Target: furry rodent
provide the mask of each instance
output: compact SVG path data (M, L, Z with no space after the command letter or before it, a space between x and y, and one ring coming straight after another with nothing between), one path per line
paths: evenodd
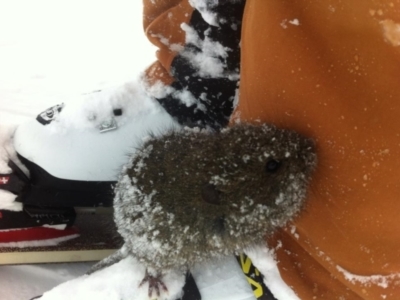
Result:
M119 231L125 242L123 249L113 257L93 269L97 269L110 264L128 255L134 256L154 273L162 274L171 269L186 270L196 263L200 263L211 258L242 252L246 248L265 243L265 237L294 218L303 206L309 180L317 162L314 142L292 131L281 129L268 125L242 125L233 126L218 133L211 133L198 130L186 130L168 133L160 137L150 137L132 156L129 163L125 166L115 189L116 194L114 202L115 220Z

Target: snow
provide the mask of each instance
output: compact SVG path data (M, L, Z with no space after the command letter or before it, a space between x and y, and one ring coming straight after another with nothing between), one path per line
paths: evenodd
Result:
M211 10L211 9L217 5L218 5L218 1L214 0L210 1L196 0L189 0L190 5L196 9L200 12L204 20L209 24L213 26L218 26L219 20L217 20L217 14Z
M141 25L141 2L128 0L104 1L84 0L62 1L40 0L33 2L28 0L0 1L0 67L1 122L19 123L21 119L26 120L52 105L59 103L69 97L116 85L129 80L135 74L154 59L154 49L146 42ZM14 105L16 100L21 104L18 108Z
M140 264L132 258L129 257L118 263L100 271L94 273L89 276L86 275L67 282L52 290L44 294L41 300L65 300L69 299L82 300L92 299L101 300L109 300L132 299L133 294L136 300L148 300L148 289L144 284L143 288L138 287L145 275L145 267ZM184 283L184 276L176 273L170 273L162 279L168 288L168 293L163 293L159 300L177 299L181 294L182 287Z
M300 25L300 21L296 18L291 20L286 19L282 20L282 22L280 24L281 27L285 29L289 28L288 27L287 23L289 23L289 24L294 26L298 26Z
M6 175L11 173L11 170L7 163L10 158L14 160L12 161L18 162L14 148L12 145L12 137L15 130L16 126L15 124L0 124L0 175ZM0 190L0 197L1 201L0 204L0 208L3 208L14 211L18 211L22 210L22 205L14 201L16 197L15 195L9 192L4 190ZM18 164L21 169L28 173L25 167L20 164ZM1 109L0 114L1 116Z
M387 19L380 22L381 25L383 30L385 40L391 44L392 45L396 47L400 46L400 24L396 23L393 20Z
M218 14L212 10L216 7L221 3L219 0L206 0L208 1L200 0L189 0L190 5L201 13L203 19L210 25L214 26L219 27L219 23L220 24L226 23L226 20L223 18L218 19ZM239 1L241 0L224 0L224 2L229 2L234 3ZM236 26L236 23L231 26Z
M397 280L400 278L400 274L382 275L377 274L375 275L366 276L353 274L342 267L340 266L336 266L337 270L343 274L346 279L347 280L354 284L359 283L364 286L368 286L375 285L385 289L389 286L389 283L394 282L392 281Z
M212 41L208 36L208 31L204 32L205 36L203 40L200 38L195 30L187 24L183 23L180 27L185 31L186 37L186 43L195 45L197 47L202 50L199 53L192 50L182 51L180 54L188 59L192 63L195 70L198 70L198 74L200 77L219 78L228 76L225 71L227 68L225 61L228 55L227 52L232 50L224 46L216 41ZM237 76L237 74L233 74L230 76Z
M288 22L293 25L298 26L300 25L300 23L298 19L294 19L289 21Z
M89 276L84 275L64 283L44 294L41 300L65 300L70 299L79 300L94 299L98 300L131 299L134 294L136 300L148 299L147 294L147 289L139 288L138 287L145 273L145 268L132 258L127 258L122 261L106 269L101 270ZM203 299L206 300L255 300L250 286L245 279L239 265L234 257L228 257L221 261L213 261L206 265L195 267L192 273ZM170 274L162 278L168 289L168 293L163 293L159 299L175 300L176 296L180 294L184 279L181 274Z
M273 250L270 250L265 247L260 247L256 248L250 249L246 252L254 264L265 277L264 280L265 284L269 287L274 296L278 299L293 300L300 300L297 296L283 280L280 276L275 257Z
M15 126L8 126L6 127L0 127L0 145L4 145L0 149L0 174L6 174L11 172L11 170L7 164L6 163L7 160L9 156L9 152L12 151L11 139L14 129L15 131Z
M0 207L8 210L15 211L21 211L22 209L22 204L14 201L16 197L15 195L7 191L1 190L0 191L0 196L1 202Z
M251 300L255 299L247 280L243 280L243 274L235 258L229 257L222 261L209 263L205 265L195 267L192 273L199 288L203 299L222 300L228 300L227 295L227 291L229 291L229 299Z
M198 99L196 99L190 91L186 89L182 89L184 90L179 90L174 92L173 95L175 99L178 99L188 107L193 106L191 105L196 104L197 108L198 109L205 112L207 110L206 109L205 105L201 103Z
M158 38L160 42L169 47L170 50L174 52L180 52L182 49L183 51L183 46L181 44L175 43L170 43L169 39L166 37L160 34L151 34L152 37L157 38Z
M71 264L64 263L60 264L49 264L27 265L10 265L0 266L0 277L1 299L8 300L28 300L36 296L40 295L61 283L75 278L84 274L90 267L93 263L77 263Z

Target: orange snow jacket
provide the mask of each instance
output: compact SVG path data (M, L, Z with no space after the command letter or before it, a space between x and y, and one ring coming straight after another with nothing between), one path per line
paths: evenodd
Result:
M275 246L279 269L282 277L301 299L400 299L400 123L400 5L399 1L363 0L290 1L286 0L247 0L242 24L240 100L233 117L248 122L266 122L296 130L315 139L318 147L319 165L312 182L305 209L295 221L268 241L269 246ZM145 1L145 26L147 35L160 49L157 55L158 61L147 71L149 78L160 79L167 83L174 80L169 74L169 65L176 54L156 38L158 32L173 38L176 43L184 43L184 34L178 25L189 20L192 9L186 1Z

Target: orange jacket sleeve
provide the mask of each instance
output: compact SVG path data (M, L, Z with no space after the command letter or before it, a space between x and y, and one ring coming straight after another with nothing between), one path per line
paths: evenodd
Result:
M146 76L150 83L154 83L159 80L166 84L171 84L174 80L170 72L171 64L178 51L172 49L177 49L184 46L185 42L185 33L180 26L183 23L188 23L194 9L189 5L188 1L180 0L163 0L157 1L147 0L143 0L143 24L146 36L152 44L158 47L157 55L157 61L150 66L146 72Z
M270 245L282 243L282 247L277 250L278 265L283 278L302 299L400 299L400 223L398 219L400 207L400 4L395 1L351 0L308 1L269 0L247 0L243 19L240 94L240 101L235 116L243 121L259 120L295 130L316 139L318 147L319 165L310 189L307 206L295 221L269 241Z

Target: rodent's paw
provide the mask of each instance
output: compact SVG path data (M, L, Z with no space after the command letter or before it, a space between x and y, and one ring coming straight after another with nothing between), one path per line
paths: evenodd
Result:
M162 274L160 273L154 276L149 273L147 269L146 272L145 276L139 285L139 288L146 285L147 282L148 288L148 295L150 299L153 299L153 295L158 297L154 299L158 299L160 296L162 291L163 292L168 293L168 289L167 287L162 280Z

